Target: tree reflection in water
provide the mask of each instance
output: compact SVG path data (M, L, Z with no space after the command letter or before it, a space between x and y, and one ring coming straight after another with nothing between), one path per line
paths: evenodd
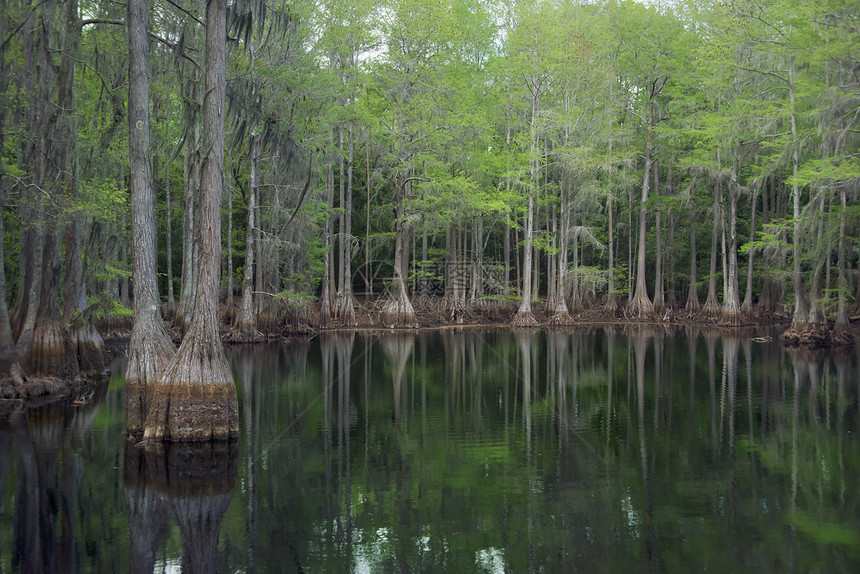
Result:
M237 473L238 446L233 440L201 443L158 443L141 448L130 442L126 443L124 480L126 499L126 510L129 521L130 557L129 572L152 573L156 564L159 538L168 526L168 516L178 525L182 547L182 573L216 573L218 542L222 519L231 501Z
M439 333L329 333L305 342L230 349L240 402L242 437L225 453L148 452L125 444L121 378L99 405L58 405L0 420L0 479L5 477L0 504L0 569L5 572L110 571L214 570L228 572L373 571L745 571L768 572L856 572L860 566L860 492L854 487L860 471L858 356L788 354L780 345L706 331L566 328L520 333L469 330Z

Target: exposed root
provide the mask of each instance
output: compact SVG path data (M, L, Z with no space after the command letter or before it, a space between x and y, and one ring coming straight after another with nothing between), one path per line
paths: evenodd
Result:
M514 317L511 323L512 327L536 327L540 325L539 321L536 318L532 312L528 311L524 312L519 310Z
M833 331L831 334L831 344L836 347L853 347L855 342L854 338L848 326L843 324L837 323L834 327Z
M793 322L790 326L779 338L785 346L799 346L807 348L817 348L829 346L831 339L830 333L826 326L805 322L801 323L797 322Z
M566 326L575 325L576 321L572 315L566 311L561 311L555 313L549 320L549 325L554 326Z
M418 328L418 323L415 314L414 308L408 300L403 301L393 298L388 302L383 311L382 315L385 325L391 328Z
M266 336L260 331L255 328L244 328L237 326L232 329L221 338L225 342L239 344L246 344L263 342L267 340Z

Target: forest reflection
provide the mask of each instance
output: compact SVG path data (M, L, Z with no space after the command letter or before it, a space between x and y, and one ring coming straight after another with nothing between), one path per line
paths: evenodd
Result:
M0 566L5 571L71 571L84 569L147 572L180 569L187 572L420 571L698 570L757 571L855 571L860 563L860 495L854 485L860 469L860 368L857 353L841 356L786 352L780 345L689 329L594 329L558 331L476 331L424 333L339 333L291 344L232 347L229 352L239 390L241 429L239 442L199 451L176 446L145 449L123 440L123 398L116 381L85 405L54 405L5 418L0 433L0 484L5 485L0 526Z

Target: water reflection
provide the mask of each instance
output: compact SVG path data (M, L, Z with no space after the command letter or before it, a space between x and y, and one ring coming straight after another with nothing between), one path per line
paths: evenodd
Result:
M6 477L0 528L0 568L7 571L89 570L151 572L171 569L264 572L341 571L762 571L857 571L860 564L860 494L854 486L860 470L858 356L789 355L778 345L695 330L630 329L511 333L503 331L403 334L331 334L303 343L230 349L238 389L243 433L231 452L194 454L140 450L122 440L122 394L113 385L91 421L58 414L63 422L7 424L0 433L0 478Z
M159 540L168 526L168 516L178 525L182 549L181 566L184 573L208 573L217 572L218 542L222 519L230 503L236 479L238 447L234 442L220 441L200 444L159 444L139 447L130 442L126 444L124 477L126 508L129 524L130 553L129 572L154 572Z
M75 451L81 446L81 436L92 423L108 385L100 384L71 404L63 402L26 410L15 410L0 419L0 484L5 484L10 467L13 486L12 500L4 498L1 506L4 518L11 514L6 525L11 527L11 552L6 555L12 570L23 572L58 572L73 571L84 551L78 539L79 490L82 461Z

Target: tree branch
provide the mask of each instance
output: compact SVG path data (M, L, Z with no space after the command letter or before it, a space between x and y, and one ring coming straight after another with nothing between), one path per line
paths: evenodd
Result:
M175 53L192 63L198 70L201 69L198 63L185 52L180 52L176 44L165 39L150 31L149 36L159 42L167 46ZM102 24L116 25L126 27L126 22L119 20L103 19L98 18L94 19L81 20L81 28L89 25Z

